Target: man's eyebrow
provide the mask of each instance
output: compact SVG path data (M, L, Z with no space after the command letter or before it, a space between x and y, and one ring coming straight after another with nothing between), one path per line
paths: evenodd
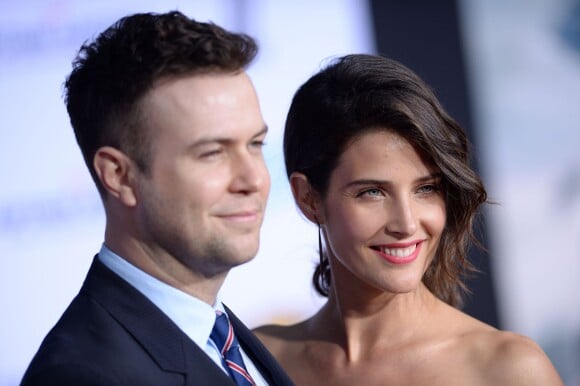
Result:
M227 137L216 136L214 137L205 137L198 140L192 143L189 147L191 149L208 144L221 143L228 143L233 142L233 138ZM265 135L268 131L268 127L269 126L265 125L251 137L253 139L260 136Z
M252 138L258 137L263 135L267 134L267 133L269 129L267 125L265 124L260 131L255 134Z

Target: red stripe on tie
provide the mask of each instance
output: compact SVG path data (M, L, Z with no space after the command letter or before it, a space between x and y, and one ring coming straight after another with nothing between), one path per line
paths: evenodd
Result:
M233 342L234 338L234 334L232 325L229 322L228 324L229 328L228 329L228 335L224 345L224 347L222 350L222 356L229 350Z
M254 381L253 380L249 374L245 371L245 369L240 366L236 363L230 360L226 360L226 364L233 370L235 371L242 376L249 382L253 385L255 385Z

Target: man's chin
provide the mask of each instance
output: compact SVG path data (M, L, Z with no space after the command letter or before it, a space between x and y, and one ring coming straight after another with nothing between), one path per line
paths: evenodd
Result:
M257 248L256 250L249 253L238 256L235 260L236 260L235 266L237 266L245 264L251 261L256 257L257 253Z

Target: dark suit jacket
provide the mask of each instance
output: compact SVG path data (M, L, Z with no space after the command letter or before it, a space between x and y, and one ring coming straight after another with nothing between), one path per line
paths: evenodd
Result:
M45 338L23 377L22 385L137 385L141 386L150 385L160 386L171 385L234 385L233 381L186 335L161 311L142 294L95 258L80 291L57 323ZM231 311L227 311L240 344L268 382L273 385L294 385L267 350Z

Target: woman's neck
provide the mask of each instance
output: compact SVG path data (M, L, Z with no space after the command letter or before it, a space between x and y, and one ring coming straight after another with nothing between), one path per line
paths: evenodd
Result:
M356 291L331 291L328 301L311 320L312 328L326 339L334 342L344 350L347 361L352 363L364 360L376 350L399 346L420 338L429 333L429 319L433 310L440 302L422 283L414 292L402 294L392 294L378 291L373 294L367 293L363 296L357 296Z

